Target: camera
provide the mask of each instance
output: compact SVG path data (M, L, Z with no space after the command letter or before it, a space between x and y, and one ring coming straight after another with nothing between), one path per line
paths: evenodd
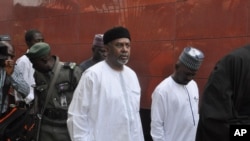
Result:
M5 60L9 59L8 58L8 50L7 46L3 43L0 42L0 66L3 67L5 66ZM0 41L10 41L11 40L9 35L0 35Z
M7 47L3 44L0 42L0 66L3 67L5 66L5 60L7 60L8 56L5 54L8 54L7 49Z
M10 41L11 39L9 35L0 35L0 41Z

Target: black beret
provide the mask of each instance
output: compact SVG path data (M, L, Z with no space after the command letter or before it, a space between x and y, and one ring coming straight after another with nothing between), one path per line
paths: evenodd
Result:
M119 38L129 38L127 39L131 40L129 31L128 30L128 29L121 26L117 26L119 27L115 27L111 29L110 29L104 33L103 41L105 45L106 44L107 44L112 41Z

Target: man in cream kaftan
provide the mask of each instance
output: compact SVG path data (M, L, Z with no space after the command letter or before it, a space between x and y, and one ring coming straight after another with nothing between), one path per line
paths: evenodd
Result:
M198 109L198 99L199 95L198 88L196 83L193 79L201 65L204 58L204 54L199 50L193 47L186 47L184 49L179 57L179 59L176 63L174 72L168 77L161 82L155 89L152 95L151 116L151 135L154 141L194 141L195 139L196 131L199 118Z
M68 125L70 133L75 140L76 141L140 141L144 140L143 137L141 122L139 115L140 89L136 74L128 67L124 67L124 70L120 72L117 72L111 69L106 62L107 61L102 61L89 69L84 73L74 93L74 97L70 106L69 109Z
M196 82L192 80L186 85L182 85L175 82L172 77L169 77L163 81L156 89L153 94L153 100L151 112L152 112L151 133L154 141L194 141L199 117L198 110L198 88Z
M102 61L89 68L83 73L79 83L75 90L73 98L68 111L68 118L67 122L70 135L73 141L144 141L142 127L139 112L141 91L137 76L134 71L124 64L128 62L130 54L130 35L128 30L123 27L115 27L104 33L104 43L107 50L107 57L105 61Z

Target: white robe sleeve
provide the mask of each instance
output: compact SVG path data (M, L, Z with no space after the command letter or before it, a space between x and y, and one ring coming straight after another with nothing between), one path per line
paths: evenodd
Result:
M151 135L154 141L165 141L164 130L164 113L165 113L164 109L164 105L162 97L157 91L154 91L152 95L152 99L151 112Z
M32 66L32 64L26 56L23 56L21 57L16 61L17 65L16 65L22 73L23 77L23 78L28 84L30 89L29 93L27 97L23 98L22 97L16 90L15 93L15 100L18 101L25 101L27 105L28 104L33 100L34 100L34 87L33 89L32 85L35 85L35 81L33 76L34 74L34 70Z
M69 107L68 114L67 124L70 136L72 141L90 141L91 139L91 131L89 123L88 114L90 103L89 105L90 97L92 92L92 88L93 84L91 80L87 76L83 74L76 89L75 89L73 98Z

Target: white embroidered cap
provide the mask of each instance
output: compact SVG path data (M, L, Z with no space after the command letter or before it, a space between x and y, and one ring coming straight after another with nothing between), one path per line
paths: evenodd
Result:
M179 60L188 68L192 70L198 70L201 65L204 58L204 56L203 52L193 47L185 47L183 51L179 57Z
M94 46L103 47L104 46L103 39L103 34L96 34L93 40L93 44Z

